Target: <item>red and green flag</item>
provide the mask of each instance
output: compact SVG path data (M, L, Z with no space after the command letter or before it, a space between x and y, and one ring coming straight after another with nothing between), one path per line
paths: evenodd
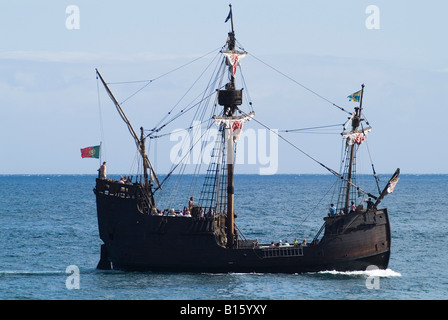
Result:
M81 150L81 157L84 158L99 158L100 156L100 145L96 146L94 146L83 148Z

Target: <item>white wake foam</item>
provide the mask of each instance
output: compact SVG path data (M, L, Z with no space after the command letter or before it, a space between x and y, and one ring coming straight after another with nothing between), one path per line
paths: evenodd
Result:
M333 270L331 271L323 271L317 273L319 274L323 274L344 275L353 276L380 277L399 277L403 276L399 273L388 268L389 269L377 269L361 271L345 271L345 272Z

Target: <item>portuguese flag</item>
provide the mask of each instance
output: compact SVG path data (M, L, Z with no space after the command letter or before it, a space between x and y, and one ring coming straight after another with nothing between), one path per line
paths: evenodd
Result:
M100 146L98 145L99 146L94 146L83 148L81 150L81 157L84 158L96 158L98 159L100 155Z

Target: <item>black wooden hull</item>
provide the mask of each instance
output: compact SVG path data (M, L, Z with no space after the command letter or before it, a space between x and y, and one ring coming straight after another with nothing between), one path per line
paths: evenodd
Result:
M111 264L113 269L132 271L224 273L230 272L245 273L292 273L315 272L327 270L349 271L354 270L364 270L368 267L374 265L381 269L386 269L389 261L391 240L388 214L386 209L369 212L355 213L334 217L327 217L325 231L320 242L301 247L285 247L273 248L250 241L239 241L234 248L227 248L222 238L218 218L196 218L157 216L142 213L141 202L137 192L132 191L133 186L122 193L106 190L104 181L98 180L95 190L97 205L99 233L103 242L101 260L98 267L107 269Z

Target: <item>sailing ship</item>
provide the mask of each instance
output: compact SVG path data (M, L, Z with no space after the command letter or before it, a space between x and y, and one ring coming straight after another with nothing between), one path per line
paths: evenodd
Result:
M232 9L231 5L229 15L231 26L226 43L220 50L223 56L218 73L228 76L228 82L209 92L215 97L214 112L218 113L207 119L219 129L199 201L186 208L191 217L181 218L161 213L155 199L170 174L163 181L159 180L146 151L145 140L152 134L160 130L153 130L148 135L142 127L138 136L121 106L98 70L97 75L129 130L142 160L143 173L135 182L124 184L118 181L97 177L94 192L96 198L99 235L102 241L100 259L97 268L131 271L194 272L221 273L235 272L242 273L298 273L331 270L347 271L352 270L366 270L370 265L384 270L388 266L391 249L391 231L388 210L379 206L383 198L392 191L399 178L399 168L381 191L378 185L378 196L365 191L356 184L356 152L371 128L364 128L362 100L365 87L351 97L359 103L344 127L343 138L346 143L343 171L339 173L318 162L336 176L339 181L340 195L331 213L322 213L324 222L312 241L307 244L296 243L289 246L274 246L245 238L235 223L234 192L235 144L244 122L255 120L255 112L242 111L243 89L237 89L235 81L240 60L248 53L236 46ZM374 199L364 208L360 203L358 192ZM350 207L355 201L358 206L354 211Z

